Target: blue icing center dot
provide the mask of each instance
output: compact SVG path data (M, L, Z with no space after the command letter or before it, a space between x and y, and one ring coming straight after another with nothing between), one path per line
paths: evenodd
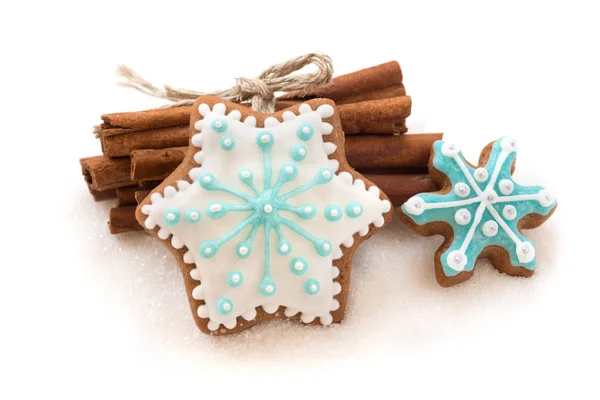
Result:
M313 136L314 130L314 129L311 124L307 123L302 123L297 129L297 134L299 138L305 141L307 141Z
M308 295L315 295L319 293L320 289L320 285L318 281L314 279L308 279L305 283L304 287L305 291Z
M233 303L228 299L224 297L221 297L217 302L217 311L222 315L227 315L231 313L233 309Z
M226 131L228 127L228 122L224 119L220 118L217 118L211 123L211 127L214 131L218 133L222 133Z
M362 205L356 202L355 202L348 204L346 208L346 213L349 217L354 218L356 218L363 214L363 209Z
M191 208L186 211L185 217L187 222L192 223L197 223L200 219L200 211L194 208Z
M222 149L228 151L234 148L235 146L235 138L229 135L226 135L220 138L220 145Z
M294 146L292 150L292 158L296 161L300 161L304 160L307 154L307 150L305 146L301 144L297 144L299 145Z
M327 220L334 222L334 221L338 221L342 218L343 214L341 209L339 206L335 205L329 205L325 210L325 216Z
M239 287L243 282L243 275L241 272L237 271L233 271L228 275L227 280L228 284L232 287Z
M290 269L293 274L297 275L301 275L307 272L308 268L308 264L307 264L306 260L301 257L295 257L290 264Z
M166 226L173 226L177 224L179 222L180 218L180 211L177 209L173 208L165 211L163 219Z

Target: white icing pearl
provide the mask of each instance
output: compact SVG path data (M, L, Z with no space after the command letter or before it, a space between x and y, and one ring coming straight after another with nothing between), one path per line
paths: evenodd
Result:
M448 157L456 157L459 151L457 147L453 144L452 144L445 142L442 145L441 150L442 154Z
M231 139L225 139L224 141L224 145L226 146L230 146L232 143Z
M312 208L310 207L305 207L304 211L307 215L308 214L312 212Z
M273 211L273 207L269 204L266 204L263 209L265 213L271 213Z
M199 216L197 212L191 212L189 215L189 216L192 220L196 220L200 217Z
M315 292L316 292L318 288L317 289L317 285L314 284L310 286L310 291L314 293Z
M291 174L292 174L293 170L292 167L288 166L285 169L286 173Z
M503 208L502 213L504 218L508 220L514 220L517 216L517 211L515 207L511 205L507 205Z
M208 176L207 176L203 178L203 182L205 183L209 183L211 182L211 178Z
M475 180L477 180L479 182L485 182L488 178L488 173L486 169L484 168L479 168L475 170L474 174Z
M210 254L212 253L212 249L210 248L206 248L205 250L205 254Z
M176 218L175 214L171 213L168 213L167 216L166 216L169 221L174 221Z
M337 217L339 214L337 209L334 209L330 211L330 215L333 217Z
M415 215L421 215L425 210L425 201L421 198L417 196L414 196L408 200L405 204L406 211L410 214Z
M231 305L229 303L225 303L222 305L222 309L225 311L229 311L231 309Z
M294 268L299 271L303 270L304 266L305 265L301 262L297 262L294 264Z
M457 210L455 214L455 222L460 225L464 225L468 224L471 220L471 215L470 211L464 208Z
M553 195L548 191L544 189L539 192L538 196L538 200L540 204L544 207L548 207L554 203L555 199Z
M287 252L289 248L287 245L284 244L280 246L280 250L283 252Z
M210 209L213 212L217 212L221 210L221 205L217 204L215 204L211 206Z
M234 274L231 278L233 282L237 283L238 281L239 283L240 278L239 274Z
M482 199L485 203L490 204L492 204L496 202L498 197L497 193L492 189L489 189L482 193Z
M322 174L323 177L327 179L328 179L332 176L331 175L330 171L324 171Z
M298 150L298 154L302 156L306 155L306 150L302 148Z
M250 176L250 171L246 170L245 169L242 173L242 176L245 178L249 178Z
M458 182L454 187L454 191L458 196L463 197L467 197L470 193L470 189L468 185L463 182Z
M482 228L483 232L486 236L491 237L495 236L498 232L498 224L494 221L487 221L487 222L483 224Z
M505 195L509 195L513 192L514 188L514 185L512 181L507 179L501 179L499 183L499 189L501 193Z
M521 242L517 247L517 256L520 262L525 263L531 262L535 257L535 250L533 246L530 242Z
M243 246L239 248L239 253L242 255L246 255L248 252L248 248L245 246Z
M360 213L361 209L361 208L357 206L353 208L353 212L356 216L357 215Z
M462 252L458 250L454 250L449 253L447 257L447 263L449 267L456 271L462 271L466 265L467 261L466 255Z
M331 247L328 243L326 243L323 245L323 249L327 251L328 251L332 248Z
M308 127L304 127L302 130L302 131L304 134L308 134L310 133L310 129Z
M214 125L215 125L216 128L221 128L222 126L222 122L220 121L215 121Z
M261 141L266 144L267 143L271 140L270 139L269 135L264 135L261 137Z
M268 293L273 293L274 289L275 288L271 285L267 285L265 288L265 291Z
M516 151L516 143L515 139L506 137L507 138L502 139L501 143L500 144L502 149L507 152L511 152Z

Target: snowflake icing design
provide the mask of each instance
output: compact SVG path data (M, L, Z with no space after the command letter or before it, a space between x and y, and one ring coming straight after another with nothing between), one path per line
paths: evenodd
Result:
M516 141L510 138L502 138L493 143L486 166L474 168L469 165L455 145L442 141L435 142L433 164L435 169L446 175L452 184L450 191L446 194L424 193L412 197L402 207L402 212L419 225L440 221L448 223L454 231L453 239L448 249L441 254L440 260L444 274L448 277L454 276L463 271L472 271L478 256L488 246L499 246L507 250L512 266L521 266L530 270L535 269L535 250L532 243L519 233L518 224L523 217L529 214L547 215L556 206L556 200L548 191L538 186L521 186L512 179L511 168L516 157Z
M240 111L234 110L226 115L226 105L219 103L212 106L201 104L198 109L203 118L193 125L200 132L192 137L192 145L202 149L195 153L194 160L202 166L188 172L193 183L179 181L176 187L165 187L164 195L153 193L150 204L143 206L142 211L147 217L144 225L149 229L159 226L158 237L165 239L172 235L171 243L174 248L188 248L183 261L197 266L191 273L192 278L201 282L192 292L193 298L205 301L197 310L199 318L208 318L208 328L215 331L221 324L230 329L236 326L238 316L250 321L256 317L256 308L260 306L268 313L275 313L281 305L286 307L284 314L289 317L301 313L301 320L307 324L317 318L324 326L333 322L331 312L340 306L334 297L341 292L341 285L335 281L341 271L332 262L344 255L340 246L352 247L354 233L367 234L371 223L378 228L384 224L384 214L391 209L389 201L380 199L378 187L372 186L367 190L363 181L346 172L336 173L339 167L337 160L328 158L336 149L335 144L323 141L323 136L331 133L334 126L322 120L335 114L333 107L327 104L319 106L315 112L307 103L300 106L298 115L290 111L283 112L283 123L272 117L265 118L263 129L256 126L256 119L250 115L242 123Z

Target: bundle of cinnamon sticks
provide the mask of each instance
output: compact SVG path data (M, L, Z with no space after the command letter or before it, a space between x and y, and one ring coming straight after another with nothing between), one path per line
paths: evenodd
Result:
M336 102L346 140L346 155L349 164L382 189L397 207L418 192L437 190L436 186L426 173L431 146L435 140L441 139L442 134L416 134L402 135L407 131L406 118L410 115L412 103L404 88L401 69L397 62L393 61L335 78L328 84L302 92L291 92L277 98L276 109L283 109L308 99L322 97L331 99ZM184 157L189 138L189 121L192 107L175 107L136 112L106 114L101 117L103 122L95 131L101 142L103 155L80 159L82 172L91 193L97 201L117 198L117 207L111 209L109 224L111 234L143 229L135 220L135 208L148 194L180 164Z

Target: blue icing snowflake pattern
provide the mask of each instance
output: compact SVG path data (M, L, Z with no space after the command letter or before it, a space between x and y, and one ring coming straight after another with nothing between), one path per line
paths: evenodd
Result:
M465 160L461 152L453 145L443 141L435 142L433 148L434 153L433 164L435 169L446 175L452 184L451 190L445 194L422 193L411 198L402 207L402 211L419 225L440 221L448 223L454 231L453 240L440 259L444 274L449 277L454 276L463 271L472 271L478 256L487 246L500 246L508 252L511 264L533 270L536 263L535 250L531 242L520 234L517 224L521 218L532 213L546 216L553 208L557 201L548 191L538 186L521 186L512 179L511 168L516 157L516 144L514 139L502 138L493 143L486 165L478 168L471 167Z
M256 144L262 149L263 155L264 177L263 188L260 192L254 181L254 175L250 169L242 168L238 174L238 179L252 190L253 196L236 189L220 183L213 174L206 172L197 179L202 189L226 192L242 200L244 204L226 204L219 202L210 204L206 210L206 215L213 219L220 219L230 212L243 211L252 211L249 216L219 239L201 242L199 251L201 256L208 259L214 257L223 245L236 237L247 227L251 227L248 236L237 245L236 252L239 258L244 259L249 257L253 250L253 242L259 230L263 231L265 238L269 238L272 231L276 234L278 241L276 249L279 254L284 256L290 254L292 246L282 233L281 226L285 226L312 244L317 253L324 258L332 253L332 245L328 240L319 238L306 231L296 223L280 215L280 211L290 212L304 219L312 219L318 212L313 204L294 206L287 204L288 200L317 186L327 184L333 179L334 173L331 169L325 168L319 169L312 180L283 194L280 193L282 186L297 177L298 166L292 162L284 163L278 174L277 179L273 182L274 172L271 163L271 152L274 142L274 136L267 130L259 131L256 137ZM260 293L267 297L276 294L277 287L271 276L270 240L265 240L264 249L264 273L259 288ZM302 133L302 129L312 132L312 127L304 123L298 130ZM305 261L301 270L307 269Z

